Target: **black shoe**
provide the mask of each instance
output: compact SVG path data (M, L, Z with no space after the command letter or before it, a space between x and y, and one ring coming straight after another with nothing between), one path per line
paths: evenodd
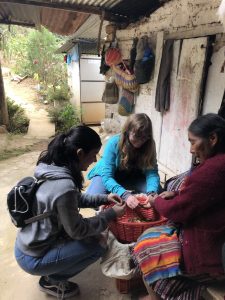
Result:
M55 282L54 283L45 276L42 276L39 281L39 289L44 292L53 296L57 297L57 299L61 299L61 300L75 296L79 294L79 286L75 283L67 281Z

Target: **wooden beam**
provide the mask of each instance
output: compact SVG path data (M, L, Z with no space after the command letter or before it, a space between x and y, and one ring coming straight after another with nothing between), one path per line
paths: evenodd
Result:
M28 23L15 21L0 19L0 24L13 25L17 25L27 27L34 27L37 26L33 23Z
M83 5L72 3L74 4L68 3L60 2L52 0L53 1L45 0L20 0L22 1L16 0L7 0L9 1L0 0L0 3L16 4L25 5L30 5L40 7L45 7L64 10L90 14L100 15L101 17L103 8L87 5ZM120 22L128 22L128 16L115 15L104 9L105 11L105 20L109 21Z

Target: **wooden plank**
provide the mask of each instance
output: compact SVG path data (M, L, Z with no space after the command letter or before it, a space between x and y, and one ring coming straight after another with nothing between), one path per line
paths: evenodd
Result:
M202 79L202 74L205 61L207 39L205 36L204 38L188 39L183 40L182 47L179 40L175 42L174 47L173 67L171 77L171 97L170 110L163 115L162 128L161 143L159 157L160 163L177 174L178 174L190 168L191 162L191 156L189 152L190 144L189 146L187 130L192 120L196 118L197 114L199 100L199 96Z
M217 113L219 108L220 108L221 103L225 89L225 71L223 74L221 71L221 67L224 59L225 47L225 46L221 48L220 47L219 51L214 53L211 59L212 65L210 66L206 85L206 90L204 99L203 110L203 114L209 113L210 112Z
M156 111L155 108L155 95L159 72L162 55L163 46L164 40L164 33L165 32L161 31L157 33L156 49L155 58L156 56L154 74L153 91L153 95L150 104L150 111L152 112L150 115L151 121L152 119L154 137L156 144L156 150L157 154L159 153L160 143L161 132L162 120L162 115L161 113Z

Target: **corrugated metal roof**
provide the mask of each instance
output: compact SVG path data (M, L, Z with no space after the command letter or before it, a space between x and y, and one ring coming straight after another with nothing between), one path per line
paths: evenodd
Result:
M41 8L38 7L34 10L32 6L26 5L21 6L16 4L12 4L4 3L5 4L0 3L0 18L1 20L5 20L11 22L15 21L23 23L27 23L27 25L32 24L40 24L40 12Z
M76 32L76 33L71 36L71 38L58 49L57 53L66 53L73 47L75 43L80 42L85 42L88 44L93 43L91 44L95 43L96 46L95 51L96 52L91 54L97 54L97 40L100 22L100 20L99 16L93 15L91 15L87 20ZM106 21L104 21L101 33L101 38L102 40L105 36L105 26L109 23Z
M93 15L91 15L73 35L72 38L94 39L96 39L97 40L100 23L100 19L99 16ZM101 35L102 40L105 36L105 27L108 23L108 21L104 21L103 24L101 34Z
M52 31L60 34L69 35L77 31L80 27L87 19L90 14L98 15L101 16L103 11L105 12L104 19L107 20L126 23L133 22L144 16L148 16L152 12L170 0L91 0L19 0L7 0L9 1L0 0L0 23L31 25L39 26L41 24L45 26Z
M5 3L4 4L0 3L0 22L8 24L12 23L25 25L25 24L38 27L42 25L49 29L51 31L63 35L72 35L86 20L89 16L89 14L78 13L65 10L56 9L44 7L35 7L28 5L21 5Z

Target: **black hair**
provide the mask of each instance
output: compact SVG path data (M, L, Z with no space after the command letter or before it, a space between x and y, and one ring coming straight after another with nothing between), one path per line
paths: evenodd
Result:
M201 116L200 116L191 123L188 129L188 131L195 135L196 136L204 139L208 139L214 132L217 136L218 140L213 150L214 154L221 153L225 153L225 121L222 117L218 115L213 113L211 113Z
M73 127L66 133L62 133L56 136L49 144L47 150L43 151L40 155L38 159L37 164L41 163L52 164L54 163L57 166L66 166L71 172L77 186L81 191L83 184L83 178L82 173L78 166L79 160L76 151L81 148L85 153L89 153L91 150L100 148L102 144L99 136L94 130L89 127L82 125L78 125L80 126Z

